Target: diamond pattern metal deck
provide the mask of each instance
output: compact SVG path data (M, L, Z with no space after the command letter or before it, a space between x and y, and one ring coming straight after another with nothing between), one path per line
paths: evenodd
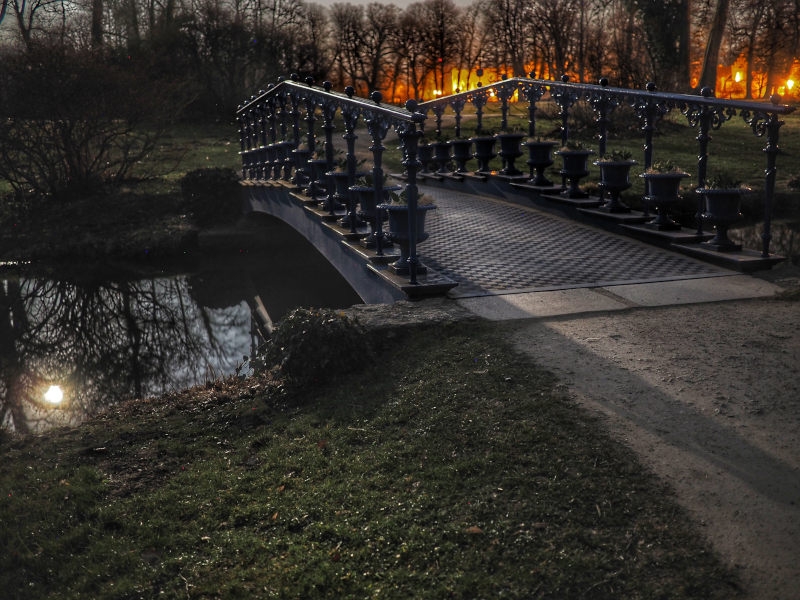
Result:
M709 265L657 248L541 212L467 194L420 186L421 191L434 197L439 208L426 216L426 230L430 232L430 238L418 247L422 261L460 284L450 294L459 296L517 293L530 290L558 289L638 282L721 276L729 273Z

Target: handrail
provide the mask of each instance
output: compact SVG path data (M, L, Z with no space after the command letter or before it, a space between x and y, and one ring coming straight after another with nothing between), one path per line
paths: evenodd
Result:
M569 142L570 109L579 100L586 101L597 115L597 139L600 154L606 153L608 116L617 106L626 101L634 110L644 133L644 168L649 169L653 165L654 135L657 122L673 109L678 109L687 119L690 126L698 128L699 150L697 168L697 187L705 187L709 159L708 146L712 138L710 134L738 114L751 128L756 137L766 137L767 145L761 150L766 154L764 220L762 256L769 257L771 211L774 195L777 170L776 160L781 151L778 145L780 129L784 122L778 117L796 112L797 107L781 104L782 98L778 93L770 97L768 103L714 98L712 88L704 87L699 95L661 93L654 82L647 83L644 91L610 87L605 77L596 85L570 82L566 74L558 81L515 77L467 91L421 103L416 110L426 114L431 110L436 116L436 135L441 138L442 116L449 105L455 113L455 134L460 137L462 113L465 103L470 102L476 107L476 131L482 128L483 108L492 94L501 101L501 130L507 130L509 103L515 92L525 96L528 102L529 121L528 136L535 137L537 104L547 92L560 109L562 146ZM698 236L703 233L703 198L699 196L696 216ZM645 216L649 214L645 203Z
M764 112L765 102L750 101L716 98L705 94L699 95L657 92L654 83L649 82L644 90L638 90L564 81L514 77L474 89L427 101L420 103L418 110L425 111L437 106L450 106L460 101L472 101L475 96L488 94L489 90L513 88L513 91L524 91L531 86L541 86L543 92L552 88L567 89L586 94L595 93L633 98L656 98L680 104L700 104L753 112L760 111ZM789 114L796 111L796 107L779 104L782 99L780 95L775 95L770 98L772 105L767 112L781 114Z
M325 82L322 87L314 87L312 80L302 84L295 80L284 80L275 85L271 84L266 91L261 91L246 102L238 107L237 114L241 114L246 112L267 99L283 93L300 93L304 99L315 99L319 105L326 101L334 101L341 107L348 107L357 108L363 111L390 119L393 125L397 122L419 122L425 120L424 115L375 99L377 97L374 93L371 98L367 99L354 96L354 89L350 87L345 89L353 91L349 93L344 93L333 91L330 82Z

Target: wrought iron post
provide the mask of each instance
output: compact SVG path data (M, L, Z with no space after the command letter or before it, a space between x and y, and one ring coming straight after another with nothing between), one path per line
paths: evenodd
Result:
M607 135L608 113L612 111L618 104L618 100L612 96L601 92L590 93L587 94L587 98L594 112L598 114L596 121L598 128L598 132L597 136L598 142L598 149L600 156L604 155L607 151ZM608 86L608 78L601 78L599 82L603 88Z
M767 114L763 112L757 111L751 116L749 110L742 110L741 115L750 126L757 137L767 136L767 145L763 150L767 158L767 167L765 171L765 192L764 229L762 235L762 257L768 258L771 237L771 215L777 171L776 160L781 151L778 145L780 128L786 123L779 119L778 113ZM782 100L780 95L776 94L770 97L770 102L776 107Z
M477 91L473 97L472 103L476 108L476 115L477 119L476 126L476 132L483 128L482 119L484 113L483 108L487 104L486 96L486 92Z
M567 145L569 138L569 119L570 113L569 109L574 105L578 97L576 93L567 88L555 88L551 87L551 96L560 108L559 114L561 118L561 140L562 146ZM569 80L569 75L562 75L560 80L566 84Z
M286 95L284 91L281 91L277 96L279 104L281 109L280 116L280 130L281 140L285 141L287 133L287 126L288 120L287 109L286 111L287 106ZM285 81L285 77L279 77L279 82Z
M246 115L242 113L239 117L240 153L242 157L242 175L243 179L247 179L247 153L246 147L247 143L246 136ZM240 105L238 110L242 110L242 105Z
M413 285L418 284L417 277L417 269L419 265L419 259L417 253L417 222L418 190L416 182L417 172L421 165L417 158L418 139L422 136L422 132L417 130L417 124L425 116L420 114L420 119L406 124L402 129L401 137L403 138L407 157L403 164L407 167L408 179L406 190L406 197L408 208L409 242L409 282ZM406 109L412 113L416 113L417 102L413 100L408 100L405 105Z
M334 171L334 156L333 133L335 129L333 122L338 105L335 101L328 99L322 103L322 108L324 123L323 127L326 138L325 146L327 173ZM335 202L333 197L336 189L333 176L328 176L327 193L327 198L329 214L335 215ZM333 84L329 81L325 81L322 86L326 92L330 92Z
M292 108L291 117L292 115L293 149L294 153L290 150L288 154L289 158L287 160L288 165L294 164L295 172L291 180L298 187L301 183L300 179L301 175L299 172L302 167L299 150L301 143L301 130L299 121L302 114L300 110L301 95L296 92L289 94ZM296 82L297 75L292 73L291 79Z
M306 117L305 118L308 128L308 138L307 143L310 150L309 161L309 192L312 198L316 198L316 178L317 180L316 165L312 162L315 160L316 144L315 132L316 110L317 103L316 99L312 94L308 94L305 98ZM306 77L306 83L309 87L313 87L314 79L311 77Z
M537 103L541 98L543 94L543 90L541 86L525 83L524 92L529 104L528 108L529 118L529 137L535 138L536 126L536 119ZM533 78L534 73L530 73L528 77Z
M341 106L341 113L344 121L345 133L343 136L347 144L347 150L348 188L355 186L356 165L355 146L355 141L359 137L353 132L356 126L360 115L360 109L352 106ZM357 218L356 195L348 189L348 216L351 233L356 233ZM352 86L348 86L344 91L351 99L355 91Z
M446 105L442 104L431 107L433 111L436 116L436 135L437 139L441 137L441 129L442 125L443 115L446 109Z
M641 129L645 132L644 157L644 170L646 171L652 167L653 161L653 133L655 129L655 124L663 115L661 105L656 97L644 99L637 98L633 105L638 115L642 120L643 124ZM646 86L646 90L654 94L657 88L655 82L648 82ZM647 202L643 202L643 216L649 216L649 206ZM649 195L649 186L647 181L645 181L645 196Z
M501 130L505 132L508 127L508 122L507 118L509 109L508 101L513 95L515 91L515 86L506 84L499 87L496 93L501 102ZM507 80L507 75L503 74L502 77L503 81Z
M449 102L455 113L455 135L458 139L461 135L461 128L462 112L466 101L462 98L456 98Z
M367 128L372 137L372 146L369 148L373 155L373 174L375 205L375 221L374 225L376 252L378 256L384 256L383 247L384 238L383 225L383 211L379 208L383 203L383 180L382 155L386 148L382 143L388 131L389 125L387 121L376 114L365 117ZM371 98L376 104L380 104L383 98L380 92L376 91L371 94Z

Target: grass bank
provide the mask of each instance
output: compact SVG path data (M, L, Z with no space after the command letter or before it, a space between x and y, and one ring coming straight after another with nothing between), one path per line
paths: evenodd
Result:
M537 369L484 324L458 324L403 335L381 333L388 347L372 365L318 388L295 388L271 379L227 380L145 401L131 402L78 428L1 442L0 457L0 586L15 598L724 598L736 592L736 582L712 554L682 510L627 449L606 436L596 422L564 397L552 376Z

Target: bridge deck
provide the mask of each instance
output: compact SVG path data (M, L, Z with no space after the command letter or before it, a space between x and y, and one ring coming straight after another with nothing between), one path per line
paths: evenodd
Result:
M460 193L438 188L419 186L421 191L434 197L439 208L426 218L426 230L430 232L430 239L418 247L423 262L459 284L449 295L463 297L676 280L726 276L733 272L634 240L532 209L492 198Z

